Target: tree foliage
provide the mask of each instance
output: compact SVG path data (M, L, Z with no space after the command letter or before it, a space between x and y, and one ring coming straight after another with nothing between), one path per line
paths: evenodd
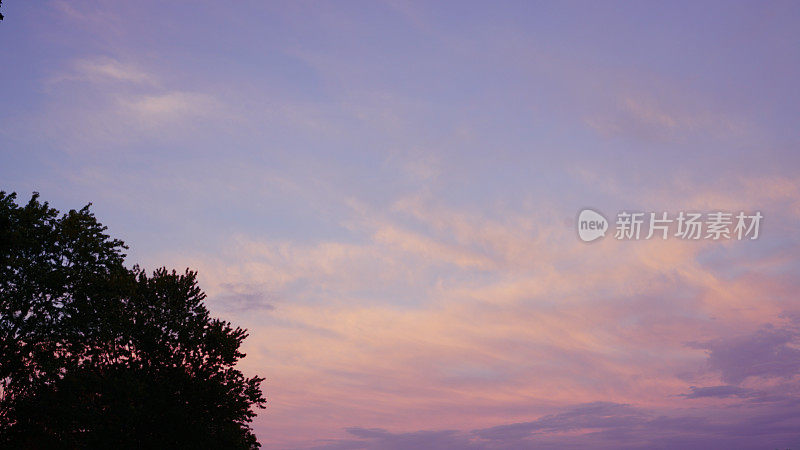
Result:
M123 265L125 244L107 235L88 207L62 215L39 200L36 193L24 207L15 204L15 194L0 193L0 444L21 448L259 448L249 425L255 415L253 408L264 408L265 400L260 389L261 377L246 378L234 365L245 355L239 351L247 331L210 316L194 272L179 273L161 268L149 275L139 267L128 269Z

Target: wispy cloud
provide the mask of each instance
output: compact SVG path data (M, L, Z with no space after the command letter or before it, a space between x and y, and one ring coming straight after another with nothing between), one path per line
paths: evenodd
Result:
M158 81L156 76L133 63L123 62L108 56L81 59L73 61L69 68L62 73L54 76L50 79L51 83L67 81L85 81L95 83L124 83L148 85L157 85Z
M696 100L687 100L682 104L675 105L675 98L659 101L651 96L628 94L619 98L614 108L604 114L586 118L587 125L602 135L609 137L624 137L649 141L676 142L686 142L693 136L702 136L725 142L734 142L753 134L753 125L742 119L733 117L729 114L698 106Z
M162 124L176 120L187 120L207 116L218 110L214 99L211 95L189 92L174 91L151 95L133 96L119 99L119 103L124 109L143 121L152 125Z
M589 248L575 240L571 226L541 218L560 215L554 211L504 211L496 217L444 206L418 194L377 209L356 202L343 222L356 239L305 244L237 236L220 256L198 255L180 261L198 269L211 293L227 291L223 283L260 283L274 293L276 309L261 313L256 306L236 314L253 324L253 341L271 343L268 351L249 350L252 368L280 366L284 376L272 379L285 398L273 402L275 416L259 425L267 431L287 424L279 419L306 411L325 429L357 424L409 430L444 415L454 424L508 418L494 408L532 415L582 400L629 402L631 406L610 406L607 424L595 417L597 427L615 430L613 420L625 421L639 433L631 445L649 445L643 430L653 430L661 422L638 407L644 402L669 412L688 401L761 401L775 393L748 375L790 377L794 369L786 328L764 334L763 321L778 321L790 302L781 284L748 274L761 264L756 261L736 278L720 278L715 267L701 262L713 244L645 241L634 246L609 240ZM325 417L323 411L304 410L293 397L307 391L348 411L349 422ZM569 416L538 420L521 428L524 436L568 432L547 427L548 422L566 427ZM386 437L361 438L377 447L433 435L385 432ZM472 445L477 437L448 432L434 435L454 445ZM370 416L389 397L397 414L383 419ZM778 201L768 190L751 200L766 206ZM592 414L576 409L575 428L588 428L579 422ZM721 429L709 424L706 443ZM703 345L686 345L688 335ZM566 443L550 436L544 442ZM625 410L642 423L636 426ZM695 186L699 195L708 188ZM767 365L749 364L762 359ZM676 431L675 439L688 438Z

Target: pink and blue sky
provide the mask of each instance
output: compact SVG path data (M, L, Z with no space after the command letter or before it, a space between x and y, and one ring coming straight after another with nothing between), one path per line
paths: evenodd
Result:
M249 329L242 370L264 376L269 405L252 424L265 448L476 448L798 448L800 440L800 2L613 2L197 1L6 1L0 28L0 187L25 197L35 190L62 211L88 204L113 235L130 244L128 264L197 269L212 313ZM618 211L760 211L765 216L757 241L661 240L579 242L575 230L575 214L587 205L612 216Z

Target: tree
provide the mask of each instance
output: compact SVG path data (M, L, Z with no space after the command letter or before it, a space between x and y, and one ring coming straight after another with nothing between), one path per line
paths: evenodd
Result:
M124 266L124 242L109 237L87 206L63 215L38 200L36 192L25 206L15 204L16 195L0 192L0 444L18 448L259 448L250 426L256 408L265 407L259 377L246 378L234 365L245 356L239 349L247 331L210 316L194 271L179 273L161 268L149 275L137 266L130 269Z

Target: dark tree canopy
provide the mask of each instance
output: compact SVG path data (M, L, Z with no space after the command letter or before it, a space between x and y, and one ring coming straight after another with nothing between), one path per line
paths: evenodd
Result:
M250 427L255 408L264 408L265 400L260 389L261 377L245 378L234 364L245 355L238 351L247 331L210 316L194 272L178 273L161 268L149 275L137 266L130 270L123 265L125 244L109 237L88 207L62 215L39 200L36 193L25 206L17 206L15 194L0 193L0 446L19 448L199 448L247 449L260 447Z

